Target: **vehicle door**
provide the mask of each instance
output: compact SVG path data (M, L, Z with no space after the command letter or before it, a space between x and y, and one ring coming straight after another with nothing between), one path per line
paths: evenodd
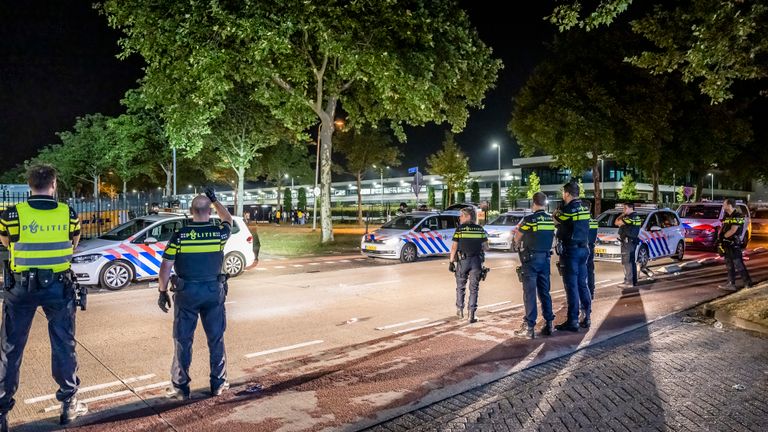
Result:
M156 224L140 235L132 242L131 247L134 253L129 257L125 255L123 256L133 263L136 269L138 277L146 277L155 276L159 273L159 269L162 259L162 253L166 247L167 243L175 232L182 228L184 222L183 219L175 219Z
M435 255L445 253L447 253L437 240L440 237L439 228L438 216L431 216L426 218L418 228L414 232L416 244L419 250L419 252L425 255Z
M751 221L751 215L747 206L743 204L737 204L737 207L744 217L744 226L742 232L741 241L742 239L742 244L746 243L745 240L751 238L751 232L752 228Z
M660 212L656 212L647 217L643 228L640 234L640 238L644 241L648 248L649 256L651 259L655 259L659 257L670 255L671 253L668 249L662 226L662 222L660 216Z
M438 239L441 247L447 253L449 253L453 242L452 238L458 225L458 217L451 215L442 215L438 216L438 231L439 235Z
M667 248L670 254L674 255L677 251L678 244L685 242L685 231L677 214L670 211L663 211L658 213L663 233L665 237Z

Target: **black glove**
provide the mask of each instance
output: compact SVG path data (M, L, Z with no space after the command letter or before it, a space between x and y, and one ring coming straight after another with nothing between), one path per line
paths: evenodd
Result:
M456 270L456 266L454 261L451 261L448 268L450 272L454 272L454 274Z
M205 189L205 193L206 197L208 197L211 202L213 203L217 202L217 200L214 189L211 187L209 187Z
M159 293L158 304L159 308L164 312L167 313L171 307L171 301L170 296L167 291L160 291Z

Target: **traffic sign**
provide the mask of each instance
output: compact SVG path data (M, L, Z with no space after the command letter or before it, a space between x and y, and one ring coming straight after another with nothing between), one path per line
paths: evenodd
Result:
M408 169L408 174L414 174L418 172L418 167L412 167Z

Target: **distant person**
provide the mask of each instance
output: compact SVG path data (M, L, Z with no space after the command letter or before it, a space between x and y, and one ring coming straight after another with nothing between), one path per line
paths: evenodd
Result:
M280 210L277 210L275 214L275 221L277 225L280 225L281 217L282 215Z
M155 215L159 214L160 210L160 208L159 203L155 202L154 201L151 205L151 206L148 213L150 215Z
M587 261L587 285L590 293L590 297L594 300L595 284L595 267L594 263L595 245L597 240L598 226L597 220L592 216L589 220L589 233L588 244L590 252ZM583 201L583 204L591 213L592 207L591 201Z
M400 215L405 215L408 211L408 207L406 203L405 202L401 202L397 211L397 215L402 216Z

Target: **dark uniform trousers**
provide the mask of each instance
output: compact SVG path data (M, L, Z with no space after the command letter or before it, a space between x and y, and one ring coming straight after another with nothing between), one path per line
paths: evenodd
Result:
M585 314L585 318L589 318L591 313L591 298L587 282L587 259L589 254L589 250L586 244L579 246L566 246L561 257L561 262L564 266L563 271L563 278L567 300L568 320L569 325L578 325L579 311L582 310Z
M456 307L460 309L464 309L466 287L469 281L469 296L468 311L475 311L477 306L480 278L482 270L482 260L480 256L470 256L458 261L455 274L457 286L456 287Z
M594 262L595 248L595 244L589 244L589 254L587 258L586 266L587 272L587 284L589 291L590 295L590 299L594 299L595 285L595 272L594 274L595 267Z
M537 295L541 305L543 318L547 321L553 321L555 317L553 313L550 292L550 251L545 252L531 252L529 260L522 265L523 269L523 299L526 313L525 320L530 327L534 327L537 319Z
M75 297L74 290L62 281L54 281L47 287L29 291L17 282L13 288L6 292L3 304L2 339L4 343L0 348L0 413L5 413L11 410L15 403L14 396L19 386L19 370L33 319L38 307L42 307L47 319L52 355L52 375L59 387L55 397L60 401L67 401L75 395L81 382L77 376L77 364L75 334Z
M188 394L190 381L189 370L192 358L192 347L195 330L199 314L207 339L210 359L210 384L212 389L216 389L226 381L226 362L224 340L224 332L226 327L225 306L226 288L217 280L203 282L185 281L183 290L174 293L174 319L173 336L175 344L175 352L171 372L172 382L174 387Z
M736 273L738 272L745 285L751 285L752 281L745 266L741 248L737 246L730 246L726 245L724 248L725 252L724 260L728 271L728 279L731 284L735 285L736 281Z
M637 285L637 274L636 251L639 241L629 238L626 239L622 240L621 246L622 260L622 264L624 268L624 283L633 286Z

